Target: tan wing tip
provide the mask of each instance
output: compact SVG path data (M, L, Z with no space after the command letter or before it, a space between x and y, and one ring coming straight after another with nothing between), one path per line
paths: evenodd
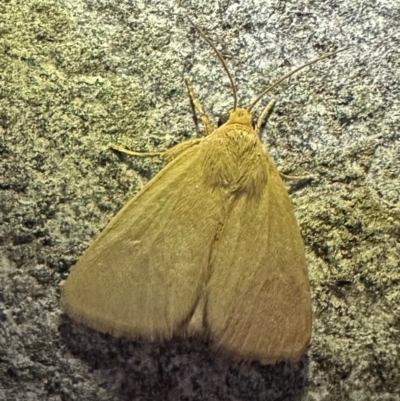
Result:
M273 350L272 352L268 353L259 352L255 351L251 352L247 351L243 352L240 350L230 348L225 346L221 344L215 344L215 347L224 354L233 359L238 360L249 363L255 361L256 361L264 365L271 365L276 364L282 362L288 362L295 363L300 361L306 354L310 347L310 341L304 346L296 350L287 351L279 350Z
M171 339L173 336L173 332L161 332L136 330L133 328L128 328L117 326L113 323L108 323L101 319L90 317L85 313L79 312L68 306L64 306L65 313L75 322L89 327L104 334L108 334L116 338L124 338L130 340L146 340L152 342Z
M266 365L270 365L282 362L296 362L300 361L310 348L312 327L311 322L298 331L296 335L285 341L275 341L266 337L259 338L252 343L240 346L240 343L232 341L226 337L214 338L215 347L230 357L235 359L239 359L247 362L256 361Z
M61 298L61 306L65 313L75 322L89 327L102 333L111 335L117 338L124 338L132 340L138 340L142 339L150 341L154 341L167 340L173 338L174 330L163 331L150 329L144 330L139 329L129 324L122 324L115 320L111 320L98 315L98 313L88 310L75 302L75 299L70 300L69 298L68 291L65 291L62 287Z

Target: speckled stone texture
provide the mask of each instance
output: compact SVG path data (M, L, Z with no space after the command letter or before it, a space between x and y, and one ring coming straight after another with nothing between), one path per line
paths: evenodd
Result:
M0 0L0 399L9 401L127 400L306 400L311 401L366 400L383 401L400 400L400 181L400 62L399 58L400 6L396 0L378 0L374 2L338 1L237 1L73 0ZM314 180L287 183L305 241L313 298L314 324L311 350L299 363L270 366L227 360L199 339L176 339L160 344L119 340L75 324L63 315L59 305L60 285L75 262L113 215L163 165L160 160L119 157L106 146L112 141L141 151L167 149L196 134L183 76L190 76L207 110L215 117L231 108L232 100L228 80L209 47L197 35L184 16L190 16L209 35L223 53L237 83L241 104L248 104L266 85L299 65L327 51L349 44L350 49L299 73L271 94L279 101L262 137L282 172L290 174L314 174Z

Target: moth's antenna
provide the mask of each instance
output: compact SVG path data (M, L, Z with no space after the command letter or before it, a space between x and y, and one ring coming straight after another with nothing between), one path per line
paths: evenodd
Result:
M213 49L222 65L227 74L229 78L233 94L234 100L234 104L233 109L234 111L237 107L237 95L236 88L235 84L226 64L224 59L222 55L219 51L207 36L203 33L201 29L196 26L189 18L187 18L188 20L193 26L199 34L210 46Z
M287 74L282 78L270 86L265 89L247 108L248 111L251 112L252 108L262 99L264 95L284 81L299 71L317 62L327 58L334 55L347 49L349 47L344 47L334 52L328 53L301 66L296 68L292 71Z

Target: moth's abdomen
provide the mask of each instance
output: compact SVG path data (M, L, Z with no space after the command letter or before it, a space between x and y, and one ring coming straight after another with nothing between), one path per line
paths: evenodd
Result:
M233 124L226 127L222 127L205 139L204 144L203 174L207 185L217 188L223 188L232 193L242 193L251 196L260 195L264 190L268 181L269 157L265 148L253 130L249 127L237 124Z

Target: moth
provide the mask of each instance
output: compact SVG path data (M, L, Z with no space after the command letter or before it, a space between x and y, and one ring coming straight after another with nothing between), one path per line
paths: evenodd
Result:
M342 50L327 54L292 71L260 94L248 108L237 107L236 88L222 55L200 29L196 28L200 35L214 50L229 78L233 92L234 104L226 123L216 129L204 111L190 84L189 93L206 129L205 137L188 140L161 154L169 158L169 163L122 208L78 261L62 288L62 304L67 314L77 321L100 331L130 338L166 339L176 335L200 334L209 337L218 349L240 359L272 363L283 360L298 360L305 352L310 342L312 323L311 298L304 246L289 197L277 168L260 139L261 126L270 114L274 104L273 99L261 114L256 125L252 125L252 108L266 93L299 70ZM135 156L150 156L158 154L137 153L113 146Z

